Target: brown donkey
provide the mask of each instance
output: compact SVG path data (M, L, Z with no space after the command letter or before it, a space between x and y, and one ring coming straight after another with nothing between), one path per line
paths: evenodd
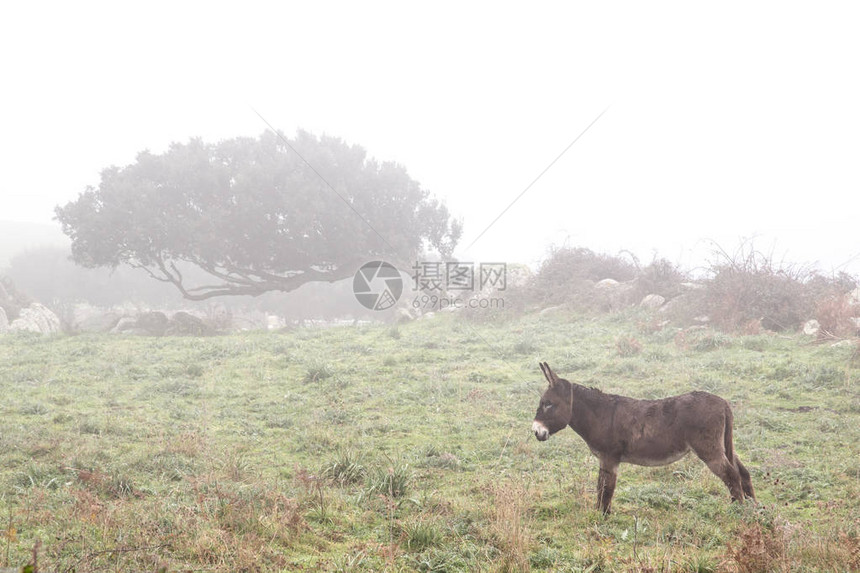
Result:
M618 465L623 462L646 466L667 465L680 459L692 450L728 487L732 500L755 499L750 474L734 452L732 436L733 430L733 417L729 404L719 396L699 391L657 400L640 400L604 393L596 389L584 387L559 378L544 361L540 366L549 384L541 398L532 429L537 439L543 441L568 425L581 436L600 463L597 491L599 508L608 514L615 489Z

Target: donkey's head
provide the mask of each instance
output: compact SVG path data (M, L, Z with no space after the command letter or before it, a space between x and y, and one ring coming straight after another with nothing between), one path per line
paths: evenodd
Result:
M573 394L571 384L566 380L558 378L546 362L539 364L549 384L548 388L542 395L532 428L537 439L543 441L553 434L563 429L570 421L572 413L572 400Z

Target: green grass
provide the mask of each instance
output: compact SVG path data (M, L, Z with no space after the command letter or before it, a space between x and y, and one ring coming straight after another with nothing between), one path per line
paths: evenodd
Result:
M242 334L197 339L88 336L47 338L7 335L0 342L0 567L27 564L38 539L40 568L52 571L136 570L277 571L670 571L757 570L765 557L770 570L849 570L860 567L860 367L851 348L810 345L800 338L764 335L731 337L717 332L636 329L644 320L636 314L617 314L598 319L569 316L527 317L505 323L475 324L445 313L409 324ZM579 437L569 429L540 444L529 431L543 385L536 362L546 359L561 376L605 391L652 399L699 388L718 393L734 404L736 449L752 473L760 506L730 504L726 488L694 457L660 469L622 465L612 515L605 518L594 510L596 463Z

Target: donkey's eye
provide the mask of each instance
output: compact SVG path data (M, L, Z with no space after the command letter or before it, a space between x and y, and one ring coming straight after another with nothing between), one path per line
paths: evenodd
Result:
M552 409L553 405L552 403L548 403L543 406L543 410L546 411L550 411L548 410Z

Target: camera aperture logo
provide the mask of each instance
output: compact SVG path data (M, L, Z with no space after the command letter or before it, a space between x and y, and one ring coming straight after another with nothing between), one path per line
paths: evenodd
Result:
M395 305L403 292L403 280L398 270L392 265L384 261L373 261L363 265L354 275L353 286L353 291L356 298L361 305L370 310L387 310Z

